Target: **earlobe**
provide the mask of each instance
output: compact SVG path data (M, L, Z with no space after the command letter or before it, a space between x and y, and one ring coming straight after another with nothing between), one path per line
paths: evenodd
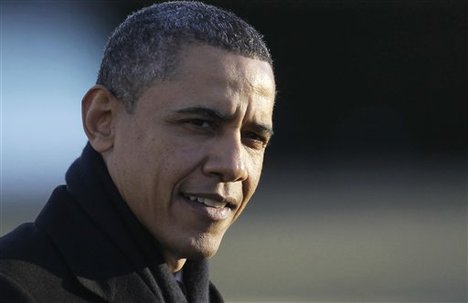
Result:
M82 121L84 130L90 143L96 151L102 153L112 148L114 141L114 133L115 115L117 110L118 102L108 89L101 85L95 85L84 95L82 102Z

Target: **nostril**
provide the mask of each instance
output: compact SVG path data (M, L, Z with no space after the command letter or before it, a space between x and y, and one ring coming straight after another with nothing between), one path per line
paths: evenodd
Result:
M241 181L246 179L248 174L245 164L241 161L235 160L230 160L219 158L211 158L204 163L203 170L205 174L218 177L220 181L225 182L232 182Z
M226 135L218 138L216 145L212 147L209 151L203 166L204 173L211 176L217 176L221 182L233 182L245 180L248 174L247 172L245 160L246 155L243 149L242 143L237 133L235 135L231 136Z

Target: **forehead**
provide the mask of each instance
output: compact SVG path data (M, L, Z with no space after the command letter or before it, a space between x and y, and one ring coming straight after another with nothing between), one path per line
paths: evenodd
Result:
M170 81L185 87L186 92L191 92L194 98L197 96L203 98L206 94L207 101L213 99L218 101L226 106L230 105L236 108L236 105L260 107L266 109L270 107L272 111L276 93L274 76L271 65L267 62L246 57L217 48L205 45L187 45L181 52L178 67ZM197 101L204 102L202 99Z

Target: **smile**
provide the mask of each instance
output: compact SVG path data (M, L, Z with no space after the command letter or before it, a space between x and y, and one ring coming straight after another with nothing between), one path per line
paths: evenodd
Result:
M183 193L182 196L188 204L195 212L212 221L218 221L226 219L230 216L235 205L231 203L218 194L193 194Z
M185 195L185 199L186 198L192 201L196 201L197 202L205 205L209 207L220 208L224 208L229 203L225 202L219 202L213 199L206 198L189 195Z

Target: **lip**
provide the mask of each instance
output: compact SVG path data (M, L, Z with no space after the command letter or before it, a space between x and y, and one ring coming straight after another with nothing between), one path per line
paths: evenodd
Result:
M180 196L185 203L192 209L200 215L205 217L210 220L215 221L221 221L227 219L231 214L236 207L234 202L235 200L230 198L226 198L216 193L193 193L183 192ZM194 197L205 199L209 199L215 202L221 203L226 203L226 205L222 207L215 207L206 205L200 202L189 199L189 196Z

